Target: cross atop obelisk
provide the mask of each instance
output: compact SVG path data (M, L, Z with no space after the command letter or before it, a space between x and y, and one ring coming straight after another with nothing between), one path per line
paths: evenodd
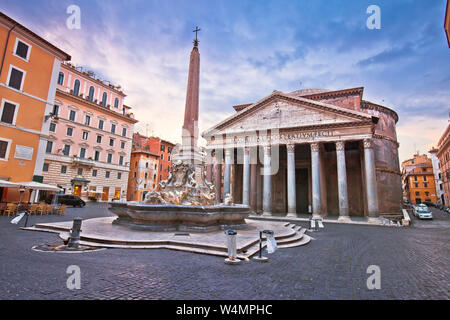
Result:
M194 42L194 46L197 47L198 47L198 41L199 43L197 36L198 32L202 30L200 29L197 25L196 28L192 31L196 33L195 39Z

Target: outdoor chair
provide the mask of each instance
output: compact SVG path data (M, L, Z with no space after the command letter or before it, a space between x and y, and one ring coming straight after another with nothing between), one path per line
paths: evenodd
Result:
M63 205L60 206L57 210L57 214L60 215L65 215L65 213L67 206L63 204Z
M37 210L37 214L42 215L46 215L47 213L47 207L45 203L40 203L38 206Z
M15 215L16 211L17 205L13 203L8 203L5 210L4 211L4 215L9 215L7 216L14 215Z
M29 215L36 215L38 214L37 210L38 212L38 204L32 204L30 208L28 210Z

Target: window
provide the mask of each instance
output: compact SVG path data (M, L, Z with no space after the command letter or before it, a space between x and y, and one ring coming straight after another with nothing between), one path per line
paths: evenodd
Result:
M49 168L49 164L48 163L44 163L43 168L43 172L48 172Z
M415 192L415 195L418 196L420 195L420 192Z
M73 94L77 96L79 95L80 86L80 82L77 78L74 83Z
M83 131L82 135L82 139L84 140L88 140L88 132L84 131Z
M112 163L112 156L113 156L110 152L107 156L107 163Z
M95 90L93 86L90 86L88 96L89 101L93 102L94 98L94 96Z
M114 146L114 139L110 139L109 141L109 145L112 146Z
M169 155L168 157L168 161L171 161L171 157Z
M146 168L148 168L148 162L146 162Z
M96 139L97 143L101 143L102 141L102 136L101 135L97 135L97 141Z
M98 127L100 130L103 130L104 125L104 121L103 120L99 120Z
M72 127L68 127L66 133L67 136L72 136L73 134L73 128Z
M11 140L7 139L0 139L0 160L7 161L8 159Z
M121 144L121 149L125 149L125 142L122 141Z
M168 147L168 151L166 152L171 153L172 152L172 148L170 147Z
M144 189L147 188L147 184L144 184Z
M117 179L119 179L120 181L121 177L121 173L119 172L117 175Z
M117 98L115 98L114 103L114 107L117 108L119 107L119 99Z
M65 156L69 156L70 152L70 145L64 145L63 152L63 153Z
M83 123L87 126L91 125L90 124L90 116L86 115L85 118L85 123Z
M50 153L52 152L53 142L51 141L47 141L46 149L46 153Z
M121 156L119 158L119 165L123 165L123 162L124 158L125 157Z
M414 176L414 181L417 181L417 176Z
M0 121L3 122L15 125L16 118L19 105L5 100L3 100L2 104L0 107Z
M424 176L423 180L426 181L427 181L427 176Z
M161 145L161 151L164 152L165 152L165 146L163 145Z
M99 161L100 155L100 151L97 151L97 149L94 153L94 159L95 161Z
M50 123L49 131L52 132L56 132L56 123L52 123L54 122Z
M154 174L153 180L156 180L156 174Z
M84 148L80 148L80 158L84 159L86 155L86 149Z
M92 176L95 177L97 176L97 170L95 169L93 170L92 171Z
M145 179L148 179L148 173L146 171L145 175Z
M69 120L74 121L75 121L76 116L76 112L74 110L70 110L69 115Z
M115 133L116 129L116 125L115 124L111 124L111 133Z
M105 178L109 178L110 177L110 173L111 172L107 171L105 173Z
M67 172L67 166L62 165L61 168L61 173L64 174Z
M164 154L161 154L161 160L164 160Z
M107 99L107 94L105 91L102 96L102 98L101 105L105 107L106 107Z
M29 60L30 51L31 51L30 45L29 45L22 41L18 39L16 39L16 46L14 52L15 55L27 61Z
M425 196L429 196L429 192L425 192Z
M11 66L10 71L8 86L18 90L22 90L24 77L25 77L25 72L15 67Z
M428 183L424 183L424 188L427 188L428 187Z
M136 176L136 172L135 171L133 175L134 177L135 179L137 175Z
M83 169L82 168L78 168L77 173L77 174L81 176L83 173Z
M127 133L127 129L125 128L123 128L122 132L122 136L126 137Z
M54 116L58 116L59 112L59 105L55 105L54 104L52 113Z
M63 85L64 81L64 73L62 72L60 72L58 77L58 81L57 84L59 85Z
M418 189L418 183L414 183L416 189L417 187Z

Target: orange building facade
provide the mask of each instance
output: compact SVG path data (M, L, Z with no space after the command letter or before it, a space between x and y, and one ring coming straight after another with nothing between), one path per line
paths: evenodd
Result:
M127 199L131 201L142 201L146 193L159 190L159 183L169 177L170 169L172 165L172 155L175 144L157 137L148 137L135 133L133 136L133 142L130 165L130 172L128 184L128 195Z
M439 140L438 145L438 149L437 156L439 160L443 189L443 199L444 205L449 206L450 202L450 125L448 125L445 131Z
M44 156L50 123L48 115L52 112L55 97L56 85L61 63L71 59L69 55L56 47L6 15L0 13L0 51L2 55L1 59L0 78L0 179L15 182L43 181L42 173ZM0 201L18 201L20 192L16 189L0 188ZM22 200L27 200L30 196L27 192Z
M430 201L434 203L438 203L438 197L436 193L436 188L432 160L425 155L415 154L413 158L407 160L402 163L402 177L403 195L404 199L416 204L422 203L426 201Z

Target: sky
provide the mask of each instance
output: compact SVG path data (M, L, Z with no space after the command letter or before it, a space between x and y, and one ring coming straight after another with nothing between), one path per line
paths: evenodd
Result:
M444 23L446 0L313 0L257 0L165 0L81 0L1 0L0 10L71 55L73 63L94 71L104 79L121 85L127 95L125 103L131 106L139 122L134 129L143 134L152 134L176 143L181 142L181 129L184 113L189 57L195 35L192 31L197 25L202 29L199 33L201 62L200 83L200 133L234 113L233 105L256 102L275 90L289 92L304 88L323 88L334 90L364 86L364 99L387 106L398 113L397 133L400 146L400 161L410 158L417 150L424 154L436 144L449 122L450 106L450 52L443 27ZM65 25L69 15L66 8L74 4L81 9L81 28L71 30ZM373 13L366 10L371 4L380 7L380 29L368 29L366 22Z

